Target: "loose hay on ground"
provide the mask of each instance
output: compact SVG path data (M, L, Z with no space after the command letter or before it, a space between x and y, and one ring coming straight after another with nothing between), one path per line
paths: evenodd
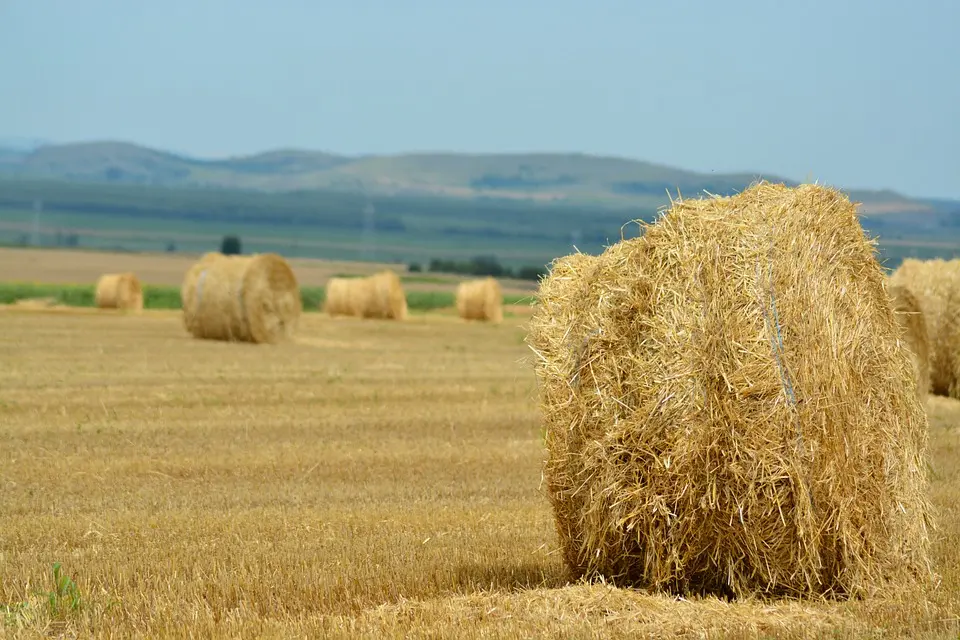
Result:
M197 338L258 343L276 343L289 338L295 333L302 311L300 291L295 275L287 262L277 254L259 254L251 256L230 256L214 253L207 253L187 271L181 289L183 320L187 331Z
M926 324L930 353L930 392L934 394L960 398L960 260L937 259L925 261L906 258L890 277L891 283L905 287L918 299Z
M141 311L143 307L143 295L140 281L134 273L127 272L125 273L105 274L98 279L95 292L95 304L98 308L107 309L116 309L132 311Z
M734 197L679 201L640 238L622 241L596 257L578 254L557 261L541 286L528 340L536 354L547 446L545 478L565 559L574 575L598 573L616 581L682 592L711 591L738 595L860 595L921 585L931 577L925 467L926 421L908 353L897 344L899 330L873 246L865 238L850 200L834 190L808 185L794 189L762 183Z
M332 278L327 282L323 310L331 316L349 316L365 318L404 320L408 314L408 307L405 294L399 276L391 270L385 270L369 276L353 278Z
M531 589L510 593L492 592L419 600L405 600L365 610L360 616L327 620L325 633L355 637L415 635L422 636L461 637L579 637L583 634L593 637L723 638L754 638L867 637L893 632L898 637L947 637L959 627L956 620L929 621L921 604L907 601L876 600L861 609L839 603L786 600L773 603L753 598L733 603L710 597L682 599L630 589L621 589L605 584L576 584L559 588ZM890 628L890 618L899 619L903 626Z
M467 320L476 320L500 323L503 319L503 299L502 290L498 281L492 277L478 279L461 282L456 291L456 305L459 316Z
M911 353L914 364L918 395L923 399L930 389L930 347L925 319L918 298L905 286L892 284L888 288L892 298L895 312L902 329L902 335L905 346Z

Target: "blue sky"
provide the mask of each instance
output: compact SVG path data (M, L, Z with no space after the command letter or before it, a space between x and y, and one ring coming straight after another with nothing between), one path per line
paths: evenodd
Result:
M34 136L61 142L101 139L125 140L202 157L237 155L286 146L346 153L568 151L623 156L702 171L744 171L856 187L893 188L910 195L960 197L960 2L945 0L817 0L774 3L748 0L651 2L604 0L371 1L268 0L0 0L0 136Z

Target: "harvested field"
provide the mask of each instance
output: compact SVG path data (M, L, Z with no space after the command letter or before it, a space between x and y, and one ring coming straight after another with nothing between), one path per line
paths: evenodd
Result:
M85 284L96 281L102 273L120 271L134 271L144 285L180 285L185 273L200 256L196 255L176 254L120 253L58 249L36 249L0 248L0 280L5 281L62 284ZM411 281L403 283L405 289L415 291L455 291L463 276L449 274L437 274L407 273L403 265L294 258L289 261L301 286L310 287L323 286L330 278L341 274L370 275L388 268ZM530 293L538 284L532 281L503 280L503 291L508 294Z
M533 371L517 318L498 326L463 323L451 316L418 316L405 321L336 322L318 314L304 314L295 341L269 347L194 340L183 330L179 313L149 310L135 317L72 309L26 309L0 308L0 423L3 427L0 466L0 637L345 637L749 637L877 637L957 637L960 599L960 401L930 397L931 498L941 517L932 552L943 583L924 602L883 600L840 603L677 599L599 585L566 585L549 503L539 489L543 451ZM82 604L73 611L69 584L49 602L54 564L75 581Z

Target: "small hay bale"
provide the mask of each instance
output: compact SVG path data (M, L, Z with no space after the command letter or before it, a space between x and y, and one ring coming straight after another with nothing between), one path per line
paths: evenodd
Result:
M366 277L350 278L332 278L327 282L323 310L331 316L351 316L355 317L402 320L408 316L408 306L400 278L396 273L389 269Z
M143 294L140 281L134 273L127 272L125 273L105 274L100 277L96 285L95 304L99 309L117 309L138 312L143 310Z
M930 349L928 331L924 315L918 299L907 287L902 285L890 284L888 288L896 315L901 327L904 345L911 353L913 360L917 382L917 390L920 397L924 399L930 388Z
M343 278L333 277L326 282L323 310L331 316L352 316L361 317L364 309L367 305L366 299L371 295L372 291L366 278Z
M930 354L930 393L960 399L960 259L949 260L937 259L923 261L914 259L906 259L890 276L891 284L904 286L917 298L925 321Z
M261 254L246 256L207 253L187 271L181 289L184 326L195 338L256 343L277 343L289 338L295 333L302 310L302 303L298 282L289 264L281 256L274 254Z
M370 277L373 284L373 290L372 303L368 309L365 317L400 320L406 319L408 312L408 307L404 290L399 276L391 270L384 270Z
M458 286L456 293L456 305L459 316L467 320L476 320L500 323L503 319L503 297L501 287L498 281L492 277L478 279L461 282Z
M900 333L873 245L865 237L852 203L838 191L812 185L794 188L760 182L735 197L679 201L640 237L621 241L597 257L578 254L557 260L541 285L527 340L535 354L547 453L544 476L565 561L575 577L598 574L617 583L639 585L670 592L844 597L923 584L933 576L929 555L930 506L926 497L926 415L918 397L910 355L898 342Z

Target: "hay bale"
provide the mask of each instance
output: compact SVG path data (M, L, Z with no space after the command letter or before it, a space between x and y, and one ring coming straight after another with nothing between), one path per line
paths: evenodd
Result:
M949 260L937 259L924 261L907 258L890 276L891 284L903 286L917 298L925 321L930 354L930 394L960 398L960 259Z
M127 273L104 274L98 280L95 293L95 305L102 309L118 309L138 312L143 310L143 294L140 281L134 273L126 272Z
M295 333L302 310L302 303L298 282L289 264L281 256L274 254L261 254L246 256L207 253L187 271L181 289L184 326L195 338L258 343L277 343L290 337Z
M341 278L333 277L326 282L323 310L331 316L351 316L362 317L363 310L367 305L367 298L373 293L367 278Z
M503 299L502 292L499 282L493 277L460 282L456 292L456 307L460 317L467 320L477 320L498 323L502 322L503 316Z
M327 282L323 310L331 316L351 316L355 317L402 320L408 316L408 306L400 278L396 273L390 270L386 270L367 277L349 278L332 278Z
M925 317L918 299L906 286L891 283L888 287L895 313L900 324L904 346L912 355L919 397L924 398L930 389L930 349L928 333Z
M556 261L541 285L527 340L536 355L547 452L544 474L564 558L574 576L598 574L621 584L636 584L674 592L709 591L737 595L855 595L919 584L931 577L925 468L927 425L908 352L898 344L899 330L873 246L865 238L852 205L841 193L811 184L792 189L763 182L734 197L677 202L639 238L618 242L599 256L575 255Z
M367 308L365 317L401 320L407 319L408 307L404 290L399 276L391 270L384 270L370 277L373 289L372 303Z

